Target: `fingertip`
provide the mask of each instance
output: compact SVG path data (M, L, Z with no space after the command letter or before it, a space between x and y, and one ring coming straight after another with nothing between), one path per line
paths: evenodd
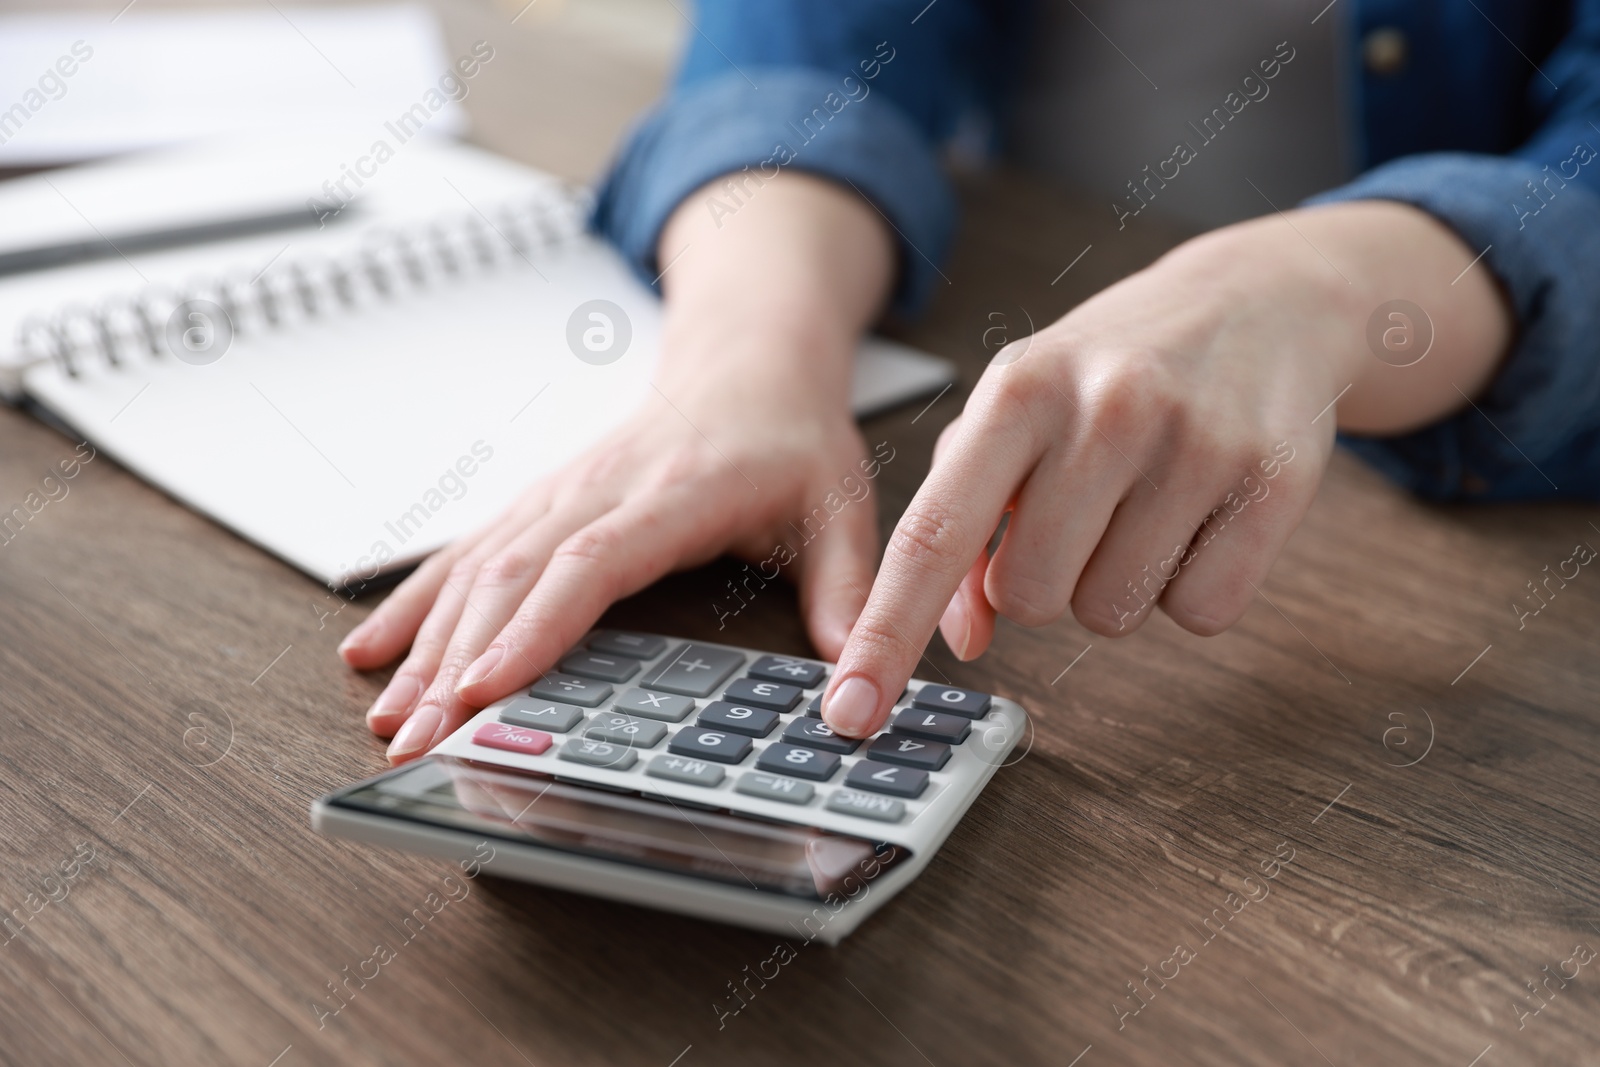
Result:
M500 645L491 645L474 661L464 671L455 688L455 692L464 699L469 699L478 690L486 687L505 658L505 647Z
M444 710L439 704L425 704L409 717L389 745L386 754L392 765L398 765L424 754L438 729Z
M821 716L831 729L846 737L863 738L876 731L886 717L881 711L882 691L876 682L864 675L854 674L838 683L824 700Z

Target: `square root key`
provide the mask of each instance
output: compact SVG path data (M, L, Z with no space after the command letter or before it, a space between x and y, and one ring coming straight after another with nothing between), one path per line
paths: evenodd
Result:
M822 665L805 660L782 656L768 655L759 658L751 665L747 672L750 677L762 680L786 683L808 689L816 687L822 680L826 671Z

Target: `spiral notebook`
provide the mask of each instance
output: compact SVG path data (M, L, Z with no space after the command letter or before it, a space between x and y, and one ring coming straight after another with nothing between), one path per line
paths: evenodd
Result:
M330 181L355 170L346 139L327 146L244 144L202 146L19 179L0 188L0 217L29 218L26 241L86 228L113 249L137 246L153 220L273 217L285 204L313 210L323 225L302 225L0 277L0 384L174 497L334 588L407 566L500 513L530 482L580 453L628 415L649 394L661 329L658 300L609 247L584 231L585 196L530 168L451 141L417 139L383 162L359 189ZM872 338L858 354L853 401L860 415L936 391L954 378L950 362ZM716 426L695 427L714 441Z

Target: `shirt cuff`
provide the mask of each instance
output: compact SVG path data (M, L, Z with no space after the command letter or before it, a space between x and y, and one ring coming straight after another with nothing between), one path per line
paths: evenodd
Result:
M1309 199L1307 205L1370 199L1396 200L1426 211L1454 230L1481 260L1471 268L1492 270L1507 293L1517 327L1511 356L1475 405L1422 430L1386 439L1340 436L1344 443L1391 478L1423 496L1439 499L1506 500L1545 496L1600 496L1600 277L1600 197L1575 183L1553 179L1537 166L1512 158L1444 153L1409 157L1378 167L1349 184Z
M896 232L901 265L894 297L895 311L913 312L925 303L951 239L955 221L954 198L933 149L899 107L885 95L868 91L858 99L844 94L838 77L815 69L747 68L759 91L739 72L676 91L633 131L598 192L591 226L620 249L642 279L653 286L660 280L656 249L667 218L688 195L718 176L730 175L733 187L707 199L706 208L719 225L783 169L798 169L852 185L880 211Z

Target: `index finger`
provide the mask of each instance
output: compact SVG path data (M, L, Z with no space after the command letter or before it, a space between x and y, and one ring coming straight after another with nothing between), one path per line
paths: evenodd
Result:
M832 729L845 736L863 737L879 729L910 678L937 624L965 575L986 547L1016 489L1037 458L1025 416L1006 400L1010 392L996 389L985 399L981 412L969 411L893 532L866 605L851 632L823 700L822 716Z

